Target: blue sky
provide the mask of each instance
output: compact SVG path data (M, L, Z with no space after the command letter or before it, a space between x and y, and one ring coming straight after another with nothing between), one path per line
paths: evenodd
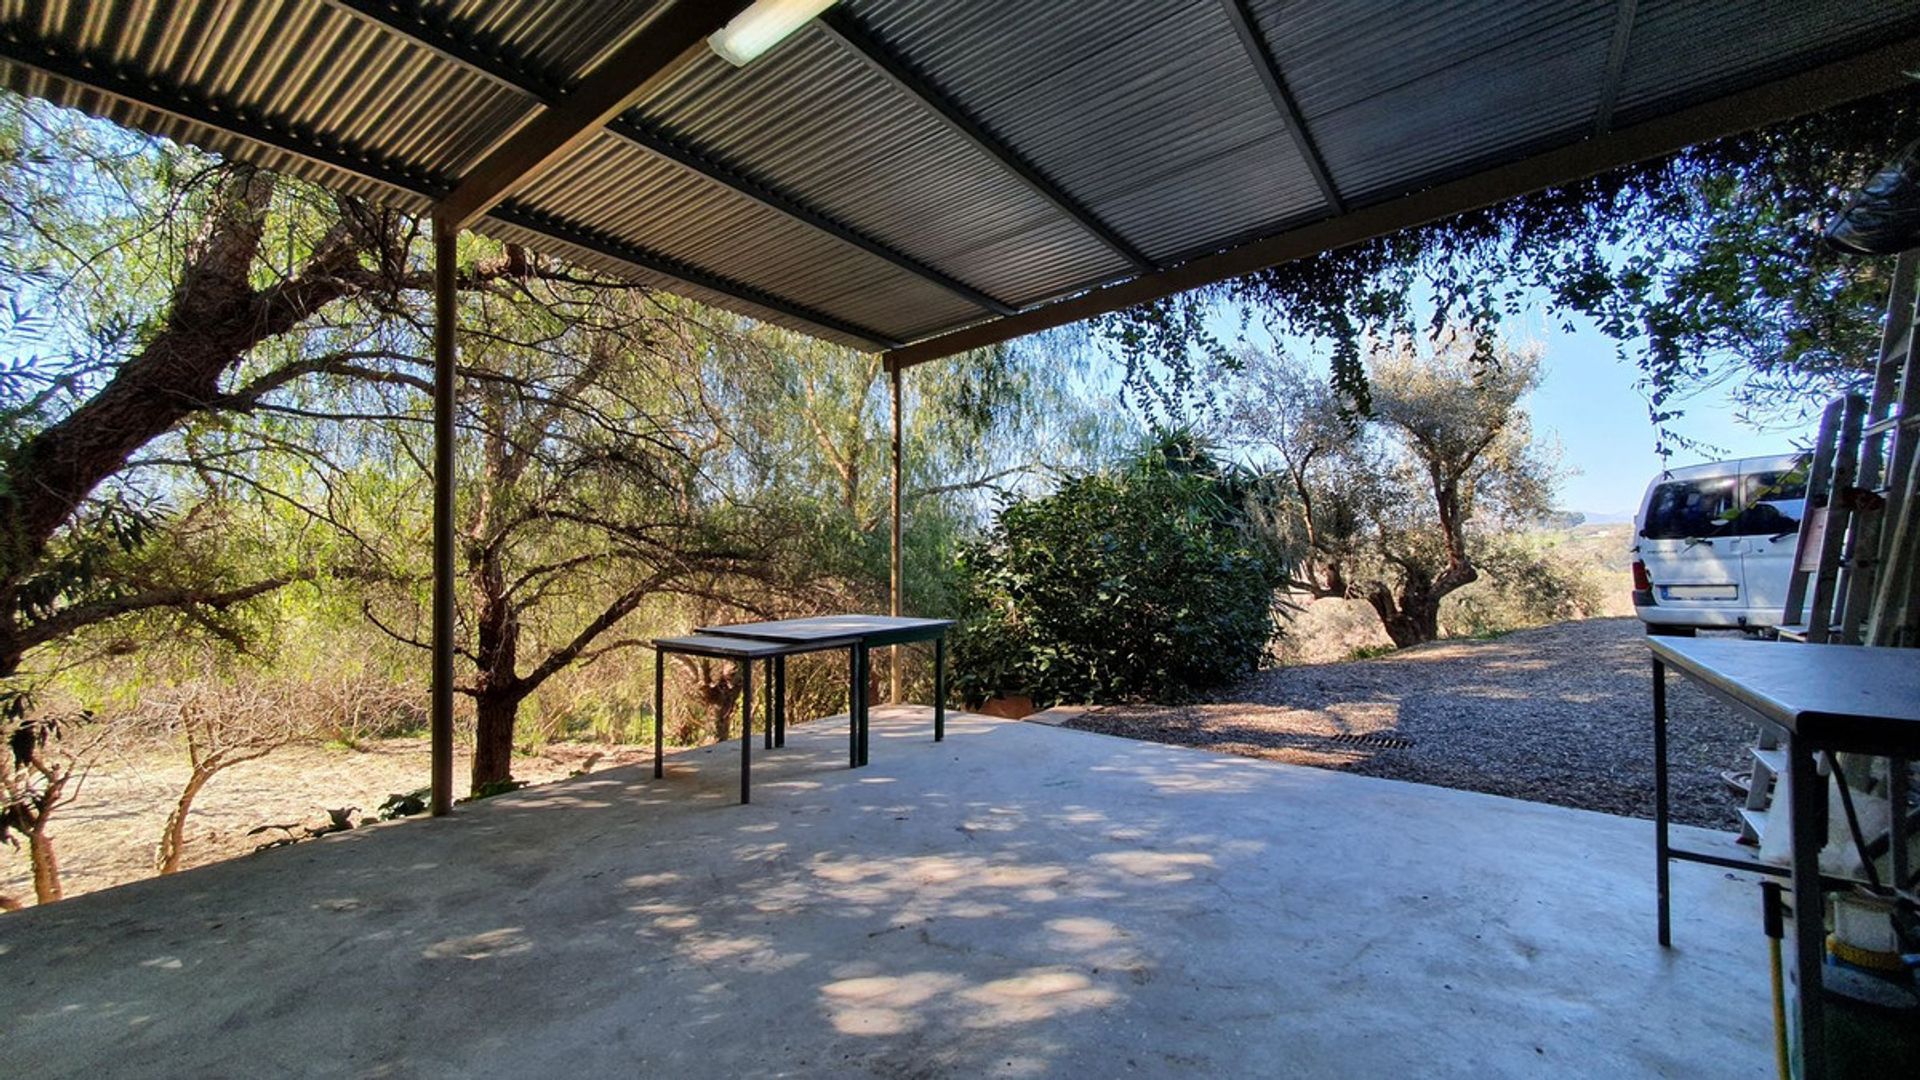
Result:
M1529 400L1536 434L1559 441L1565 476L1557 503L1564 508L1591 513L1628 512L1635 509L1650 478L1662 468L1720 459L1786 452L1811 441L1812 431L1787 428L1761 431L1740 421L1724 390L1708 388L1680 403L1684 416L1670 425L1676 433L1708 445L1714 449L1676 450L1664 467L1655 452L1655 433L1647 417L1647 402L1637 386L1638 370L1616 356L1614 341L1589 327L1570 334L1534 319L1526 328L1512 326L1515 336L1536 340L1545 346L1546 372L1542 386Z

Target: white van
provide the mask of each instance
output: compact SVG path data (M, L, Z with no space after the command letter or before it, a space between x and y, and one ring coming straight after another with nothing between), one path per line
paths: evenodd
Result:
M1697 628L1767 629L1780 623L1806 500L1808 455L1792 454L1695 465L1662 473L1651 482L1634 524L1633 603L1649 634L1692 635Z

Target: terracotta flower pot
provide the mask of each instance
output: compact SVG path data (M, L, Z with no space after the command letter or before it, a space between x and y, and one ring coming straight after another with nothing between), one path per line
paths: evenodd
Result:
M1033 699L1027 695L1004 695L987 699L978 710L981 714L994 717L1010 719L1020 719L1032 714L1036 711Z

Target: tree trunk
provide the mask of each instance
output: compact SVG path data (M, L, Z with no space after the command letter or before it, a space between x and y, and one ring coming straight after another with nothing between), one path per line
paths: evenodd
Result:
M484 693L476 697L476 718L475 743L471 774L471 795L478 796L487 786L502 784L512 780L512 757L519 696L500 693Z
M732 721L737 708L740 689L736 663L730 661L703 661L692 672L695 693L703 706L703 710L713 721L717 739L723 742L732 738Z
M1402 600L1397 609L1382 610L1376 605L1384 628L1396 647L1402 648L1435 640L1439 637L1438 620L1439 601L1424 597L1411 600Z
M156 870L158 874L167 875L178 871L183 856L185 826L191 805L198 793L211 778L216 770L195 767L165 825L156 854Z
M266 290L255 290L249 278L275 185L272 175L237 167L221 182L216 204L179 277L165 319L135 354L116 367L107 383L65 417L21 442L0 471L0 675L12 675L33 643L25 632L19 587L41 564L52 538L73 519L86 496L123 467L137 450L177 427L185 418L208 410L219 395L219 381L253 346L287 332L318 310L358 288L335 272L357 267L357 251L338 242L327 244L298 277Z
M44 830L44 826L37 825L28 833L30 860L37 903L44 904L55 902L64 898L58 862L51 837Z

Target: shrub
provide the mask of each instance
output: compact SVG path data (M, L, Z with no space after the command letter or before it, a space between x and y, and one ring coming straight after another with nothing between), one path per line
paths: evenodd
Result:
M1250 538L1240 500L1243 482L1224 475L1186 439L1162 445L1121 469L1067 479L1052 495L1006 504L985 537L962 547L958 562L963 614L954 654L956 685L970 703L1001 693L1028 693L1038 702L1179 699L1242 675L1257 666L1273 633L1272 594L1278 576Z
M1604 570L1595 561L1552 541L1551 537L1523 534L1484 538L1477 543L1476 562L1481 570L1480 579L1448 598L1441 617L1442 629L1448 637L1487 636L1518 629L1604 614L1607 591Z

